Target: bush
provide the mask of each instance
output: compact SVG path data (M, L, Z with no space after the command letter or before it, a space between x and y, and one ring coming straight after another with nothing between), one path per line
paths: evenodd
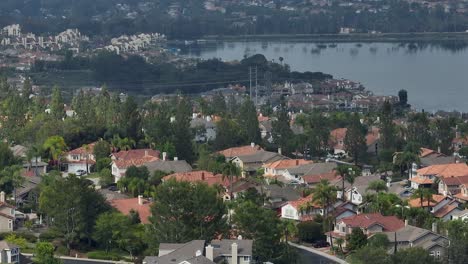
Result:
M322 225L318 223L311 221L305 221L307 222L302 222L297 225L299 235L299 239L304 242L307 242L312 243L319 240L323 240L325 237L322 230Z
M36 243L37 239L37 238L33 233L27 232L20 232L16 233L18 237L19 237L26 239L28 242L32 243Z
M69 256L69 251L67 247L62 245L61 245L57 247L56 251L57 255L64 256Z
M63 237L61 236L63 235L59 232L54 230L47 230L49 231L40 234L39 238L41 241L45 241L50 242L57 238Z
M5 238L11 234L13 233L11 232L7 232L3 233L0 233L0 240L4 240Z
M121 256L117 253L113 252L97 251L92 251L87 253L87 257L91 259L108 260L110 260L117 261L121 259Z

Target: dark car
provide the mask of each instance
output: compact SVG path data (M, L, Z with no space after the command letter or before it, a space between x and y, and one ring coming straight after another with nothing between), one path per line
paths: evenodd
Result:
M314 248L318 248L329 247L330 245L327 241L321 240L316 242L313 245Z

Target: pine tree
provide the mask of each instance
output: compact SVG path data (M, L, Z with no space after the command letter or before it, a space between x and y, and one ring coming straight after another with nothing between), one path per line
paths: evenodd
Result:
M272 136L275 143L282 149L284 153L290 153L290 142L293 137L293 133L290 127L289 122L289 118L287 110L284 101L281 105L277 115L277 120L272 122Z
M190 128L190 123L192 112L192 107L189 101L185 98L180 98L177 105L177 109L175 115L175 120L172 125L173 129L173 143L178 157L187 161L188 162L193 162L195 158L194 153L192 142L193 137L192 132Z
M366 140L365 136L366 136L365 130L359 119L359 117L356 113L352 118L351 122L347 130L344 142L345 149L353 158L356 165L366 153Z
M245 134L248 142L252 142L257 143L261 141L259 125L257 114L254 104L251 100L246 100L242 105L240 110L240 114L239 123Z
M57 119L61 119L63 118L65 113L64 104L62 96L60 89L56 86L54 86L50 106L50 112L53 118Z
M381 121L380 128L382 136L381 141L381 143L382 149L386 150L390 150L394 151L395 149L396 137L396 131L395 126L393 122L393 115L392 110L393 112L392 106L389 101L385 101L382 107L381 114Z

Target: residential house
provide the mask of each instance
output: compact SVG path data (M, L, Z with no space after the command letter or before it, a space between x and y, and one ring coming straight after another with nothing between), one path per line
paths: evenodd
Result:
M94 154L94 148L96 141L87 145L83 145L82 147L77 148L70 151L65 154L65 160L64 164L68 167L68 173L77 173L77 171L81 170L85 171L89 174L90 167L96 163L96 160Z
M462 185L461 184L460 193L454 195L454 199L455 198L459 201L463 203L464 203L468 202L468 184L466 183Z
M438 185L438 193L443 195L446 196L454 196L458 194L462 193L463 186L468 185L468 175L464 176L460 176L456 177L455 176L449 177L441 177Z
M463 211L458 212L454 214L453 215L453 220L464 220L462 221L468 220L468 209L464 209Z
M281 160L278 160L274 162L265 164L261 167L264 168L264 176L274 178L284 174L288 168L296 167L302 165L312 163L312 161L301 159L285 159Z
M28 148L24 146L20 145L15 145L11 147L10 148L10 149L15 157L20 158L24 161L23 164L23 168L26 169L30 170L34 170L35 174L37 175L41 175L46 173L47 171L47 163L43 162L40 156L36 157L31 157L30 161L29 159L28 161Z
M273 142L272 134L272 120L271 120L267 119L269 120L259 121L259 125L261 136L261 138L266 140L271 143Z
M205 248L205 255L208 259L217 263L242 264L248 264L253 263L252 254L253 256L253 240L247 240L240 239L236 240L212 240L210 244Z
M288 158L282 155L280 150L278 153L274 152L265 151L261 150L263 151L258 151L252 154L247 155L243 155L237 156L232 159L232 162L236 164L243 172L243 176L248 175L254 174L260 169L261 169L263 165Z
M397 182L391 182L387 181L387 185L388 189L387 192L389 193L393 193L400 197L402 199L407 199L411 196L413 192L411 191L413 190L409 185L408 187L408 182L405 180Z
M169 160L166 158L166 154L167 153L163 152L163 159L161 160L157 160L145 163L144 166L148 168L148 170L151 174L156 171L161 171L167 173L179 173L192 171L192 167L184 160L179 160L176 158L173 160Z
M251 143L250 145L238 147L229 148L221 151L218 151L217 154L222 155L228 160L230 160L235 157L240 156L245 156L255 154L256 152L263 151L263 149L259 146L254 143Z
M461 211L459 207L460 203L456 200L452 198L443 195L433 194L431 199L423 198L422 200L419 198L410 199L408 202L408 206L415 208L425 208L429 211L436 217L441 219L445 221L452 219L454 215Z
M281 210L282 206L291 201L295 201L301 198L301 194L298 189L294 188L290 186L280 186L276 184L272 184L268 185L261 185L256 187L258 193L265 196L264 206L265 206L271 209L277 210Z
M112 170L112 174L115 178L115 182L117 182L124 176L126 171L128 167L135 166L141 166L149 162L159 160L160 152L156 150L148 149L132 149L134 150L122 151L118 152L111 155L112 164L111 166Z
M0 242L0 263L20 264L20 250L19 246L16 245L8 242L4 240L3 240L1 241Z
M321 162L317 163L310 163L297 166L286 169L282 176L286 181L302 184L306 183L303 177L311 175L317 175L322 174L331 173L337 168L337 164L333 162Z
M216 137L216 125L212 120L211 116L201 117L197 116L199 115L194 114L194 115L191 121L190 120L190 125L191 129L195 130L195 141L198 142L205 142L214 140Z
M302 197L297 200L288 202L281 207L281 218L294 220L299 221L308 221L313 220L315 215L323 215L324 211L322 207L318 203L313 201L313 196L312 194L306 197Z
M430 149L425 148L421 148L421 152L419 156L420 160L419 167L421 168L430 166L435 165L447 164L456 163L457 159L457 158L447 156L439 151L435 151Z
M406 249L414 247L420 247L428 251L430 255L436 258L442 259L446 256L448 247L450 243L449 239L447 237L437 234L435 226L433 224L433 229L432 231L417 227L409 225L405 225L404 227L398 230L386 232L384 233L388 238L391 244L389 247L389 251L393 252L396 245L397 251Z
M381 175L372 175L370 176L362 176L356 177L354 182L352 185L345 181L345 199L356 205L361 205L364 201L364 197L366 193L372 193L372 190L367 190L371 182L376 181L381 181ZM336 186L339 190L337 193L338 198L342 198L342 191L341 193L342 186L342 182L341 177L335 180L331 183Z
M131 211L137 212L140 218L141 223L145 224L149 224L149 218L151 214L150 205L151 207L151 201L144 199L140 194L137 198L119 199L111 200L110 205L120 212L125 215L129 215Z
M333 154L343 155L347 155L345 148L345 143L344 143L346 136L347 128L338 128L330 131L330 145L333 150ZM370 153L377 154L379 146L380 138L380 132L378 128L374 127L369 131L366 136L366 140L367 152Z
M8 232L12 232L15 228L15 206L11 205L6 202L6 199L5 192L1 191L0 194L0 232L4 233Z
M335 206L335 208L332 213L333 213L333 219L335 219L335 221L338 221L344 218L356 215L357 213L357 206L349 202L345 202L343 203L337 203Z
M148 256L143 259L143 264L205 264L214 264L214 262L210 260L203 256L205 244L205 240L193 240L186 243L160 243L159 248L159 252L158 256Z
M16 196L15 200L17 206L22 205L26 200L37 201L39 197L38 198L39 193L31 192L33 190L41 183L42 179L42 178L38 176L32 171L23 170L21 175L24 180L17 189L16 187L16 193L15 191Z
M341 178L335 171L331 171L331 172L322 173L318 174L314 174L306 175L302 176L302 179L305 184L310 188L313 188L323 180L327 180L330 182L335 181L339 178Z
M468 137L466 136L461 136L460 133L457 133L455 138L452 141L452 147L455 153L456 152L457 152L464 147L468 146Z
M450 164L446 164L434 165L423 168L417 170L415 175L410 174L411 187L414 189L423 188L427 188L431 187L434 183L436 178L458 177L461 176L468 176L468 165L465 163L452 163Z
M334 228L334 230L327 233L327 239L329 243L331 243L330 239L333 239L334 244L336 244L336 239L341 238L345 239L346 235L351 234L353 229L360 228L367 236L371 236L372 234L384 232L393 232L398 230L404 227L404 222L395 216L384 216L379 213L368 213L366 214L359 214L343 218L338 221L337 222Z

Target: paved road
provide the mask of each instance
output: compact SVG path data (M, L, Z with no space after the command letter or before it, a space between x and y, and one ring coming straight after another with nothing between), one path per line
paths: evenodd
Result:
M301 264L339 264L337 263L344 264L348 264L344 260L334 257L315 249L307 247L292 243L289 243L293 246L298 250L299 257L298 258L298 263Z

